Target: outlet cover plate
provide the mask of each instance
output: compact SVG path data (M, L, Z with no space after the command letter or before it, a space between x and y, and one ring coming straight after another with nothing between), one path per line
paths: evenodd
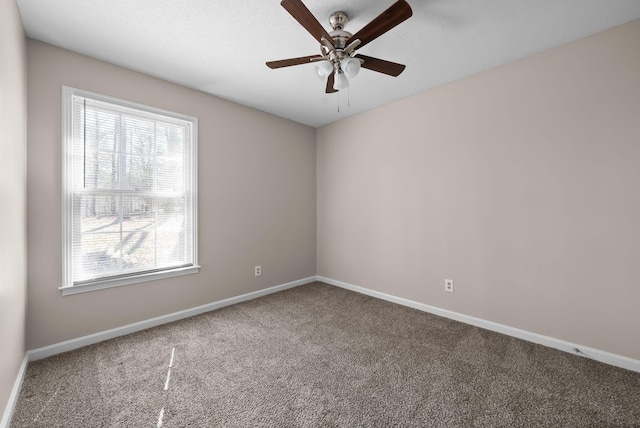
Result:
M452 293L454 292L454 281L451 279L445 279L445 291Z

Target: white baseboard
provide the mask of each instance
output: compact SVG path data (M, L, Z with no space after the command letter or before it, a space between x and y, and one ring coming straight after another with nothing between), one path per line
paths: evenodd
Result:
M636 372L640 372L640 360L638 360L577 344L527 331L459 313L398 297L317 275L315 280L367 295L440 316L521 339L581 356Z
M270 294L288 289L312 282L316 281L316 276L310 277L245 294L177 312L112 329L59 343L27 351L27 356L29 361L33 361L76 349L113 338L183 319L218 309L227 306L250 300Z
M26 355L24 357L18 373L8 401L3 413L0 422L0 428L8 428L14 411L25 375L28 362L28 356Z

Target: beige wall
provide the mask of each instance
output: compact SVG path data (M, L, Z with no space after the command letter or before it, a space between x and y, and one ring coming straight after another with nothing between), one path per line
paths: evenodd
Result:
M28 73L28 260L27 350L36 348L315 275L315 129L119 67L33 40L27 40ZM57 289L61 284L61 85L66 85L193 116L199 117L199 260L202 268L199 274L63 297ZM254 278L254 265L262 265L262 277Z
M635 21L594 36L521 60L318 129L317 133L318 275L640 360L640 21ZM444 278L455 279L455 294L444 293Z
M25 38L24 32L16 5L13 0L0 1L0 129L2 133L0 137L0 342L1 346L0 369L0 419L1 419L25 354L25 341L26 251L25 243L26 233L26 72Z

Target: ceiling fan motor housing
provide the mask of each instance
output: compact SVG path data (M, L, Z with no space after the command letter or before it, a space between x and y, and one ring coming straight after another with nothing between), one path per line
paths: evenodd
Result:
M352 34L343 30L349 19L347 14L342 11L338 11L331 14L329 18L329 22L334 31L329 33L332 39L333 44L335 48L331 49L325 45L321 45L321 51L322 55L328 58L333 64L336 70L339 70L340 66L339 65L341 60L350 56L349 54L344 52L349 40L352 36Z

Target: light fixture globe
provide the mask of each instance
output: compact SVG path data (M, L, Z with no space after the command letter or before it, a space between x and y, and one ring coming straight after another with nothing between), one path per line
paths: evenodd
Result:
M353 58L349 57L341 60L341 68L344 73L346 77L350 79L355 77L359 73L361 66L360 60Z
M335 74L334 89L338 90L342 90L345 89L349 87L349 82L347 78L344 73L340 70Z
M325 78L331 74L334 70L334 67L330 60L325 60L318 62L318 63L315 68L316 75L321 78Z

